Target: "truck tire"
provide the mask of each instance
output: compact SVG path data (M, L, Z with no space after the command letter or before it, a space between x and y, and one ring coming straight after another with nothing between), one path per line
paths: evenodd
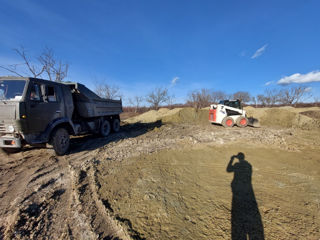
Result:
M247 126L248 124L248 119L246 117L242 116L240 116L236 121L237 126L243 128Z
M21 148L1 148L1 150L7 154L11 154L16 153L21 151Z
M102 124L101 122L100 131L100 135L103 137L107 137L109 134L111 130L110 123L108 120L103 120Z
M120 122L118 118L117 118L113 120L112 125L112 130L115 132L119 132L120 128Z
M232 117L225 117L222 122L222 125L226 128L230 128L234 126L234 121Z
M51 143L53 146L55 152L58 156L62 156L63 155L68 151L70 143L70 137L68 131L64 128L56 128L58 129L54 130L53 135L52 133Z

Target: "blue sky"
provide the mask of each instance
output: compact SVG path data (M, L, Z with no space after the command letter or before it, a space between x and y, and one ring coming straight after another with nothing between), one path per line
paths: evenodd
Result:
M97 81L119 86L123 94L126 98L138 95L144 96L155 87L169 87L170 94L174 94L177 102L183 102L191 90L205 88L232 93L238 91L248 91L253 95L260 94L267 88L282 87L277 83L304 84L312 88L312 95L320 98L320 1L316 0L297 1L293 0L262 1L258 0L245 1L233 0L113 0L71 1L0 0L0 65L21 62L12 50L22 44L31 56L39 55L45 46L52 48L59 59L66 61L70 64L68 80L84 83L92 89ZM1 76L8 73L0 70Z

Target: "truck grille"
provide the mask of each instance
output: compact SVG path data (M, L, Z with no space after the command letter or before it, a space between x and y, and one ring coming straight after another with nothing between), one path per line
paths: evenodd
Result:
M6 130L5 125L2 123L0 123L0 133L7 131Z

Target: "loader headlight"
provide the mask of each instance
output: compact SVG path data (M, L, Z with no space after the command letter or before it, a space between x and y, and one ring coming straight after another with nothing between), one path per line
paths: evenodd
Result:
M15 129L14 128L12 125L8 125L6 128L7 132L12 133L13 133Z

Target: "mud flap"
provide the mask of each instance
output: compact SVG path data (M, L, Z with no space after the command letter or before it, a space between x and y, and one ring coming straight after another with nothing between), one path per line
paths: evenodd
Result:
M259 120L255 118L251 117L249 117L248 120L248 126L255 127L261 127Z

